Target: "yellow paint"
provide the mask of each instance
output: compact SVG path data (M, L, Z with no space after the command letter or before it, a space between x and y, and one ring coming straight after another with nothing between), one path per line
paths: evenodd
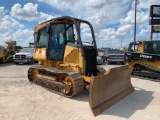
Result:
M59 22L63 23L67 23L72 24L72 23L65 20L55 20L57 21L53 20L48 20L50 21L47 21L38 25L34 28L34 33L38 32L38 30L46 26L51 23L61 23Z
M46 60L46 48L35 48L34 51L34 59L41 60Z
M82 54L80 48L75 47L67 45L66 44L64 55L63 61L59 61L53 60L55 61L46 60L46 48L35 48L34 53L34 58L38 60L40 65L51 67L57 68L63 70L68 70L77 72L83 75L83 60ZM84 76L83 76L84 80L89 83L90 83L90 77ZM103 75L99 73L98 75ZM44 55L43 53L44 51Z
M34 53L34 59L38 60L38 63L43 66L46 66L56 68L61 70L65 70L74 71L80 73L83 77L86 82L90 83L90 77L84 76L83 75L83 58L81 50L78 46L74 46L66 45L65 47L64 56L62 61L52 60L54 61L47 60L46 56L47 56L46 52L46 48L35 48ZM35 33L39 31L38 30L46 26L51 23L56 23L61 22L62 24L62 22L66 23L73 24L73 23L65 21L65 20L56 21L52 20L45 22L36 26L34 30ZM98 75L103 75L100 73L98 73Z
M144 42L145 41L141 41L138 46L138 51L136 52L140 53L143 53L144 51L143 52L144 48L143 50Z
M39 60L39 64L46 66L49 66L57 68L63 70L70 70L75 71L81 74L83 74L83 70L82 67L83 63L82 59L83 60L82 56L81 51L79 48L67 45L66 45L64 53L64 56L63 61L59 61L53 60L55 61L46 60L46 48L35 48L34 53L34 59L35 59Z
M130 62L126 64L129 68L132 68L133 67L135 63L141 62L155 67L160 68L160 62L158 61L154 61L154 62L146 60L147 59L141 59L139 60L135 60Z
M132 68L133 67L135 63L141 62L155 67L160 68L160 62L158 61L150 61L146 59L142 59L144 58L137 60L130 61L132 62L126 63L126 65L130 68ZM138 47L138 51L134 51L140 53L144 53L144 47L143 49L144 46L144 42L146 41L142 40L139 44Z

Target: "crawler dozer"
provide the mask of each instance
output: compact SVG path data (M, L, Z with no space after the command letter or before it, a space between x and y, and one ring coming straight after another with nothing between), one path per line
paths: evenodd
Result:
M126 65L130 68L133 68L132 75L136 77L147 78L151 80L159 81L160 79L160 41L158 40L152 40L148 41L142 40L143 41L131 42L129 45L128 51L126 51L125 56Z
M8 62L13 60L13 56L15 53L15 49L14 48L16 44L16 41L9 40L5 42L7 45L7 47L6 48L2 46L0 46L0 63L4 62Z
M107 108L126 96L130 93L134 91L133 87L130 80L130 75L132 70L126 66L119 67L110 69L111 70L106 71L102 68L96 66L97 48L93 28L91 24L88 21L82 20L68 16L63 16L65 17L60 17L49 20L36 26L34 30L34 48L35 46L34 53L34 58L38 60L39 65L30 67L28 71L28 77L29 81L33 82L48 88L53 89L53 92L62 95L66 97L73 97L79 94L85 89L89 89L89 103L93 113L95 116L99 114Z

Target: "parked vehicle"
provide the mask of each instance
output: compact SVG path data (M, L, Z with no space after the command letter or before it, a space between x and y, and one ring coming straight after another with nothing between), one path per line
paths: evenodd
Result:
M140 41L132 42L129 44L128 51L125 52L125 61L127 66L131 68L133 68L132 75L136 76L137 77L149 78L151 81L151 79L155 81L159 81L160 79L160 41L158 40L151 40L147 41L144 40Z
M15 64L24 63L28 63L32 64L36 61L33 59L34 48L23 48L22 50L14 55L13 56L13 60Z
M15 50L16 42L17 41L9 40L5 42L7 45L7 47L6 48L0 45L0 63L11 62L13 61L13 55L15 54Z
M109 64L115 62L121 62L119 63L124 64L124 54L118 49L107 49L102 57L103 57L103 61L106 61L108 65Z
M35 40L34 41L35 48L34 53L34 58L38 60L39 66L31 66L28 70L28 77L29 81L48 88L54 90L54 92L60 95L70 98L80 94L84 89L89 89L89 104L92 111L95 116L99 114L109 107L123 98L129 94L134 91L134 89L131 83L130 78L131 73L132 69L128 69L128 67L124 66L113 68L107 71L102 67L97 66L96 60L97 54L98 56L97 46L92 25L87 21L72 17L68 16L63 17L55 18L42 23L37 25L34 29ZM84 25L90 32L89 39L85 40L86 39L82 37L85 35L84 29Z
M103 60L101 56L97 56L97 63L98 65L102 65L103 64Z

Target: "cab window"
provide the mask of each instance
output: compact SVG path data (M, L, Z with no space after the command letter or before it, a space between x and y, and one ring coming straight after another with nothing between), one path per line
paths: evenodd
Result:
M47 43L47 27L44 28L40 30L39 30L38 34L38 38L36 46L39 47L46 47Z
M69 42L74 42L75 40L74 35L72 23L70 26L70 24L66 24L66 40Z

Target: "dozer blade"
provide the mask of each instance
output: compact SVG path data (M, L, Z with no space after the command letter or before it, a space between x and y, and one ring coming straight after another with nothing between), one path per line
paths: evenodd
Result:
M92 75L91 80L90 86L89 103L91 108L94 115L96 116L102 112L109 107L117 102L122 99L129 94L134 91L134 89L131 83L130 78L132 70L133 69L126 67L128 66L121 66L123 67L119 67L113 68L109 70L103 75L94 77Z

